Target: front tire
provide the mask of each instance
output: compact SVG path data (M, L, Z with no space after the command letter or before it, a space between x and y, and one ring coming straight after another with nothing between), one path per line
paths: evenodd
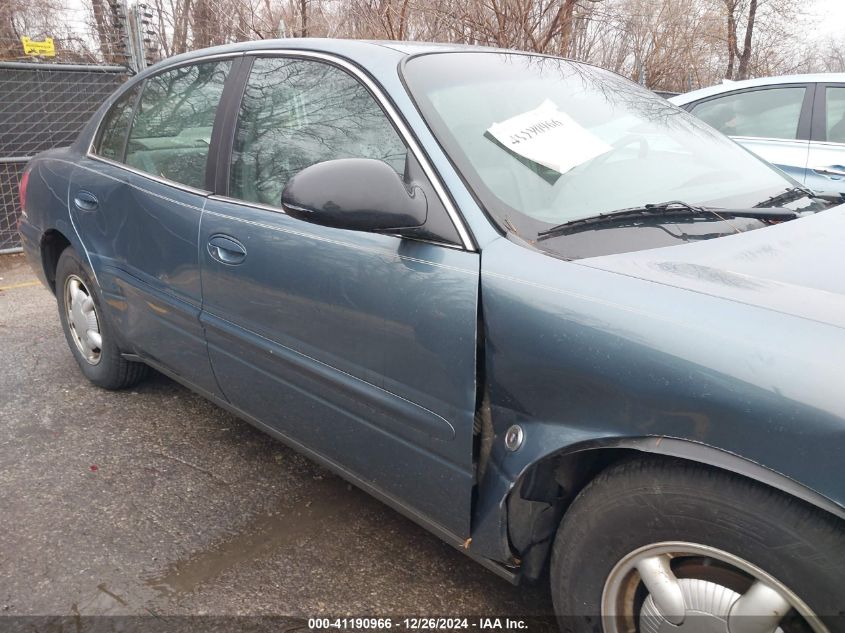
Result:
M141 363L131 362L122 357L111 328L104 316L92 276L74 249L68 246L62 253L57 263L56 276L56 294L61 324L70 350L83 373L91 382L101 387L112 390L129 387L140 381L147 374L147 367Z
M551 564L551 585L555 609L563 630L579 633L657 633L694 631L710 633L831 633L845 630L845 532L840 520L763 485L708 467L667 459L646 459L624 462L603 472L581 492L565 515L554 542Z

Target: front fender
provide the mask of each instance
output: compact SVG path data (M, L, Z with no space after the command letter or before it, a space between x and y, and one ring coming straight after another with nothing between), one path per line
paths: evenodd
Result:
M562 261L500 238L482 252L482 311L484 323L484 366L493 448L485 463L474 512L472 549L505 563L511 554L507 542L506 499L523 474L550 456L598 448L660 453L724 468L775 487L841 516L845 507L845 487L841 457L845 439L845 400L841 396L841 359L845 350L845 329L756 306L751 295L744 303ZM516 452L506 452L502 441L508 426L521 425L526 440Z

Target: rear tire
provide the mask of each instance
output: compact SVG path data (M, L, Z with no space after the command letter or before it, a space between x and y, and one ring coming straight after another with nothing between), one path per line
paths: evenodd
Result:
M576 498L558 529L551 558L551 589L561 629L578 633L619 633L630 630L684 633L684 629L760 633L781 628L784 632L845 631L845 532L843 521L766 486L712 468L668 459L637 459L614 466L599 475ZM771 628L759 617L739 617L750 605L752 613L765 613L776 620Z
M93 383L106 389L114 390L129 387L137 383L146 376L148 369L145 364L128 361L122 357L110 325L104 315L93 278L87 267L72 247L68 247L60 254L56 271L56 294L60 319L67 343L77 363L85 376Z

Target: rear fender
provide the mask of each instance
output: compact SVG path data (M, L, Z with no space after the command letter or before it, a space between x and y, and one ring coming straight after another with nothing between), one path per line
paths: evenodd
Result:
M30 163L26 207L21 219L20 229L23 247L32 266L39 278L50 290L54 291L54 272L58 255L52 251L56 244L69 244L90 264L85 248L73 224L68 205L68 198L75 157L69 148L61 148L40 153Z

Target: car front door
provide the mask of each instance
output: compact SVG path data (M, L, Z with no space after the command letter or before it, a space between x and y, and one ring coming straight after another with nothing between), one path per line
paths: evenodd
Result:
M220 194L208 199L200 229L204 324L213 368L227 399L259 424L326 461L363 486L455 537L468 537L473 473L473 428L479 270L479 255L466 249L430 180L426 177L406 130L400 134L372 91L377 87L347 63L299 56L259 56L244 73L243 100L232 112L231 148L225 170L218 167ZM427 232L418 240L318 226L290 217L280 209L281 192L288 179L307 166L327 160L352 157L380 159L421 188L428 202Z
M822 84L817 87L812 136L809 152L807 185L816 190L820 191L845 195L845 84Z
M163 369L184 378L211 394L220 395L213 376L199 319L201 295L197 240L202 209L208 194L205 181L211 133L221 95L232 60L217 60L175 67L146 79L142 86L129 91L107 112L91 151L75 168L69 196L72 216L82 236L108 309L127 348Z
M721 132L727 135L760 157L779 168L801 183L805 182L806 176L813 97L813 86L804 84L788 85L748 89L711 98L696 103L689 107L690 112Z

